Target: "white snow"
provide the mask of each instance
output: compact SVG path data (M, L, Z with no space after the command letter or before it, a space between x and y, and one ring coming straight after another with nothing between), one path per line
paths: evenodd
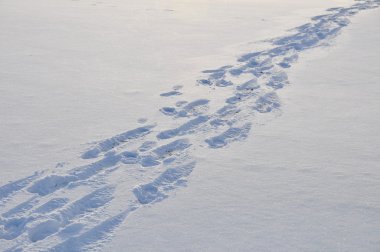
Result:
M281 5L276 1L243 1L202 0L194 1L173 1L163 0L119 1L115 0L104 2L93 0L63 1L38 0L31 2L20 0L3 0L0 4L0 45L1 51L0 66L1 72L0 127L0 164L2 171L1 183L29 175L31 171L54 167L57 162L68 162L84 148L84 143L109 137L137 126L138 118L147 118L151 121L162 120L156 110L168 104L158 94L169 91L173 85L184 85L188 96L200 97L199 91L193 88L195 80L202 70L235 61L237 55L251 51L255 46L246 42L254 42L283 34L285 30L307 22L310 17L323 12L326 8L352 4L344 0L316 1L288 0Z
M338 251L375 251L379 249L380 222L379 154L379 67L380 52L379 17L378 1L244 1L109 1L36 1L28 3L18 0L0 2L0 91L0 129L2 133L0 139L0 242L4 251ZM325 10L339 5L346 8Z
M256 127L246 141L233 144L227 149L206 151L202 149L197 155L199 160L186 189L178 191L174 197L152 207L136 212L104 251L126 248L133 251L375 251L379 249L380 218L379 206L379 169L380 157L378 153L380 141L378 131L380 127L379 110L379 46L380 38L378 28L374 24L379 22L379 11L375 10L353 18L352 23L334 43L332 47L316 49L301 56L299 61L290 71L289 78L291 85L279 92L283 104L282 115L261 127Z

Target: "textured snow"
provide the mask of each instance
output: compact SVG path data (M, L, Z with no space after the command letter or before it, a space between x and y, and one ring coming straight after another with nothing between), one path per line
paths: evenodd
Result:
M3 55L1 61L1 134L0 239L3 251L183 251L376 251L379 247L379 223L378 146L380 141L376 133L380 123L378 118L379 42L377 0L354 1L304 1L288 0L280 4L275 1L222 1L218 0L185 2L163 1L117 2L71 1L51 2L44 0L28 3L16 0L1 2L0 48Z

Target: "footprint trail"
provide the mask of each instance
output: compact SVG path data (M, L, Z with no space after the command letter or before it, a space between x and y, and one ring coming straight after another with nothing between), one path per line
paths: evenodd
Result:
M85 164L68 169L60 167L50 170L46 170L4 185L0 186L0 242L4 251L88 251L98 250L111 238L112 234L127 218L130 213L142 207L160 202L169 197L179 188L186 186L187 179L196 166L195 158L191 155L194 150L202 148L209 148L215 151L247 138L256 125L281 114L281 103L277 91L289 85L287 70L293 66L304 51L329 44L350 22L350 18L361 11L379 7L380 0L358 1L350 7L328 9L325 14L313 17L310 22L290 30L288 35L267 40L268 49L260 51L247 53L239 57L235 63L212 69L202 71L202 77L195 82L195 88L209 88L211 92L220 92L226 98L219 107L211 110L210 106L214 101L208 96L187 100L185 89L177 85L171 90L157 95L171 104L159 110L165 115L165 125L176 125L161 131L158 123L145 124L147 120L140 120L141 127L128 130L120 134L98 142L79 156Z

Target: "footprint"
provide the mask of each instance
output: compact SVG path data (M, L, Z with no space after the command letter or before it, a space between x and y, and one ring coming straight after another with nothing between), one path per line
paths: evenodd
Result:
M22 179L12 182L9 183L0 187L0 201L2 201L13 194L23 189L29 185L30 183L36 179L37 179L40 174L36 172L36 173L32 175Z
M230 65L227 65L222 67L221 67L217 69L209 70L205 70L201 72L204 73L211 73L222 72L226 72L224 71L234 66Z
M250 97L250 95L246 93L236 93L234 96L227 98L225 102L228 104L232 104L231 105L239 103L243 101L248 97Z
M290 68L292 64L296 62L298 59L298 52L292 49L288 48L280 55L276 56L273 57L277 60L278 63L277 64L283 68Z
M235 85L232 83L234 82L223 80L225 79L222 79L215 81L215 85L219 87L226 87Z
M32 198L18 205L6 212L2 214L3 217L8 218L17 216L18 214L22 214L31 209L37 204L38 204L39 200L35 197L32 197Z
M36 224L32 227L28 229L28 236L30 241L34 242L42 240L51 235L57 233L60 228L66 226L71 223L72 220L86 213L93 211L93 210L103 206L112 200L113 196L112 195L115 187L108 186L101 188L94 191L67 206L67 207L62 209L56 214L52 215L49 219Z
M149 120L146 118L139 118L138 121L138 123L143 124L147 122Z
M178 90L180 90L184 87L181 85L175 85L175 87L174 85L172 89L174 90L168 92L162 93L161 92L160 96L165 97L178 96L183 94Z
M141 152L145 152L150 150L157 145L157 142L153 141L146 141L137 149Z
M69 225L60 231L58 235L59 236L62 238L67 238L75 236L80 233L83 228L85 227L84 224L79 223L75 223L70 225Z
M248 53L241 56L238 60L238 62L245 62L249 60L254 59L254 58L259 56L263 53L261 52L251 52L253 53Z
M177 111L175 108L171 107L164 107L159 110L165 115L172 116L173 116L179 113Z
M25 228L25 226L34 218L28 217L23 217L19 218L15 218L9 219L4 223L0 223L3 227L0 231L0 239L11 240L12 240L18 237L24 232Z
M56 220L52 219L44 222L40 223L29 230L28 235L30 241L33 242L37 242L37 241L45 239L46 237L55 233L60 229L60 222Z
M28 192L37 194L43 196L48 195L60 189L65 187L71 183L80 181L84 181L89 178L97 174L101 171L107 168L113 167L119 162L120 162L123 156L119 154L120 155L115 155L107 156L100 160L89 165L84 166L76 168L70 171L68 175L50 175L38 180L31 185L27 190Z
M211 138L205 140L205 141L209 146L211 148L220 148L224 147L228 144L235 141L239 141L245 139L248 135L249 132L252 126L248 123L243 126L239 128L240 127L232 127L227 130L221 134Z
M121 157L121 162L125 164L136 164L140 161L140 157L138 153L134 151L125 151L121 153L122 159Z
M201 79L197 80L197 83L204 86L212 86L214 85L220 87L224 87L231 86L234 84L230 81L225 80L226 75L228 71L225 69L219 69L217 70L207 70L202 72L205 73L209 73L209 75L207 79Z
M198 115L205 111L207 109L207 105L208 105L210 101L207 99L200 99L196 100L186 104L182 109L182 110L178 112L178 116L185 117L193 115Z
M184 117L196 116L201 114L205 112L207 108L209 101L208 99L199 99L189 103L183 102L181 101L178 105L177 103L177 107L183 107L177 111L177 109L173 107L164 107L159 110L164 114L169 116Z
M173 85L173 90L176 91L180 90L184 87L181 85L175 85L174 87Z
M201 80L197 80L197 83L204 86L211 86L212 85L212 81L211 81L207 79L199 79Z
M89 149L89 150L82 154L82 158L85 159L89 159L98 157L99 154L110 150L118 146L123 143L127 142L133 139L137 139L142 137L152 132L150 131L156 126L154 125L148 125L131 130L113 137L102 141L93 148Z
M242 110L239 108L235 105L228 104L230 105L227 105L218 110L217 113L220 117L225 117L227 116L236 114L240 112Z
M30 193L35 193L41 196L44 196L54 192L59 189L69 184L69 183L77 180L77 177L68 175L61 176L57 175L50 175L35 182L32 186L27 189Z
M169 168L165 171L153 181L147 184L141 185L135 188L133 191L136 197L141 204L146 204L159 202L168 197L168 192L179 186L175 184L180 180L182 180L186 177L189 176L195 166L195 162L188 163L179 165Z
M216 127L222 126L228 124L228 121L226 120L219 119L215 119L210 121L210 125L215 127L218 128Z
M209 116L199 116L187 122L177 128L160 132L157 136L158 139L167 139L172 138L178 136L182 136L190 133L198 127L203 124L209 120Z
M281 106L279 100L279 99L275 92L271 92L264 95L257 100L254 107L255 110L261 113L268 113L274 110L274 109L278 109Z
M146 155L148 156L142 156L141 159L141 166L144 167L151 167L156 166L161 164L157 159L156 157L151 155Z
M175 106L177 107L181 107L189 102L185 101L179 101L177 102L176 102Z
M287 84L289 83L288 80L287 74L284 72L276 72L271 75L269 80L266 85L271 87L274 89L278 89L282 88Z
M67 198L53 198L33 211L35 213L42 214L46 214L51 212L57 209L61 208L69 202L69 199Z
M169 91L171 92L161 93L160 96L165 97L177 96L182 95L182 93L178 91Z
M237 68L232 69L228 72L233 76L238 76L244 73L245 67L239 67Z
M257 79L255 78L256 79L252 79L236 87L236 90L241 91L252 91L259 88L261 86L257 83Z
M117 215L111 217L102 222L96 226L77 236L72 237L56 245L50 249L50 251L59 252L65 252L70 251L74 252L87 251L92 251L96 249L99 249L99 245L107 241L109 236L111 236L113 231L124 221L128 214L131 210L125 211Z
M154 153L160 158L165 158L165 157L173 155L179 152L183 151L191 146L188 139L179 139L172 142L162 146L160 146L153 150Z
M105 186L90 193L84 196L78 200L72 203L65 208L59 211L59 215L61 223L65 224L76 218L81 215L103 206L109 202L113 199L113 193L116 187L112 186Z

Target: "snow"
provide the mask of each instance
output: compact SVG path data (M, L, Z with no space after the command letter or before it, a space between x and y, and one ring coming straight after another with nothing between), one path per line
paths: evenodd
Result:
M84 148L83 144L91 141L104 139L138 126L135 122L142 117L152 121L163 120L156 112L156 108L164 107L166 103L159 95L177 85L184 85L188 96L200 97L194 87L194 81L202 70L217 66L222 62L234 62L237 55L251 51L255 46L247 43L270 38L282 34L285 30L306 22L312 16L330 7L349 4L345 0L329 1L310 1L292 0L280 5L275 1L235 1L231 2L218 0L200 1L119 1L115 0L104 2L92 0L54 2L47 0L39 0L32 3L19 0L1 1L0 44L1 51L0 66L1 71L0 128L2 133L0 137L1 152L0 163L3 175L0 179L2 183L29 175L33 171L54 167L57 162L70 162ZM271 8L275 2L277 8Z
M379 247L379 156L378 151L380 139L377 133L380 123L378 112L380 106L378 96L379 49L378 45L380 40L378 29L374 24L379 22L378 9L353 18L352 23L334 43L332 47L315 49L302 55L298 63L289 70L290 86L278 92L283 104L282 115L261 127L257 127L247 140L223 149L209 152L204 150L197 154L199 160L186 189L178 191L174 197L152 207L136 212L105 250L114 250L121 247L136 251L352 251L377 251Z
M1 2L0 42L1 58L1 134L0 238L4 251L199 251L376 251L379 247L379 226L378 144L378 114L379 31L375 25L379 20L378 1L305 1L288 0L281 3L277 1L150 1L129 2L69 1L52 2L41 0L27 4L18 0Z

